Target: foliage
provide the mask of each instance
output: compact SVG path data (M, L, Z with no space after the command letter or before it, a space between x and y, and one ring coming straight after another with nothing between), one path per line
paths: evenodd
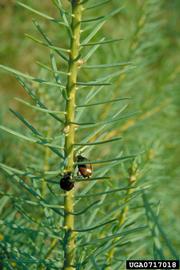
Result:
M162 216L164 223L169 219L178 224L174 215L169 216L172 209L178 210L177 203L171 208L167 206L176 192L177 164L169 157L169 153L176 148L178 136L172 136L172 130L177 128L177 77L179 70L176 63L176 58L171 51L171 37L163 19L168 16L165 5L157 0L135 1L100 1L83 1L84 10L82 12L80 47L76 42L72 45L72 34L78 32L77 21L71 25L72 18L77 19L80 11L72 17L71 6L67 1L53 0L45 4L29 1L8 7L7 12L17 11L18 16L10 20L18 22L16 32L22 43L19 48L19 40L15 39L14 49L3 43L2 48L4 58L0 67L14 75L21 86L21 97L16 98L16 102L10 110L16 120L2 115L1 135L2 141L1 163L2 183L0 203L1 223L0 237L1 255L6 269L60 269L120 269L127 258L177 258L178 243L173 231L167 227L168 234L174 243L174 248L159 220L159 198L168 209ZM89 158L94 168L93 176L88 180L76 176L77 170L72 162L78 165L74 157L80 153ZM63 173L73 169L74 190L65 193L58 185ZM16 53L15 60L20 59L18 64L14 63L15 68L10 67L6 54L10 51L10 55ZM8 85L9 75L2 74L2 84ZM32 33L28 18L33 19L36 32ZM28 30L25 41L21 39L24 28ZM167 192L164 182L175 191ZM76 100L69 99L73 89ZM26 57L19 56L21 47ZM11 78L10 86L18 87ZM77 1L71 1L75 8ZM172 58L175 64L170 63Z

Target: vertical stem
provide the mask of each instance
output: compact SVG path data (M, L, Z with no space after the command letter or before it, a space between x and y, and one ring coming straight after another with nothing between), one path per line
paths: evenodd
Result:
M67 83L67 89L66 87L67 95L66 111L65 140L65 150L66 162L65 171L73 172L74 168L74 150L75 128L73 124L75 116L75 107L76 87L78 67L78 62L77 64L79 54L80 34L80 30L82 9L82 5L80 4L80 0L71 0L72 8L72 21L71 25L72 35L70 51L69 62L69 69L68 71L69 75ZM65 216L64 221L64 226L66 231L64 239L64 263L63 270L71 270L75 269L74 265L75 261L75 240L76 236L75 232L71 232L74 228L74 216L69 212L73 212L74 208L74 191L73 189L70 191L65 193L64 204L64 212Z
M48 171L49 169L49 159L51 152L50 154L50 149L47 147L45 147L44 160L44 171ZM47 188L47 183L45 179L43 177L42 186L42 197L44 198L46 196ZM51 130L50 131L50 128L46 134L47 139L49 137L50 137Z
M134 161L132 165L132 166L129 177L128 182L129 180L129 188L126 193L124 200L124 204L125 204L118 218L119 219L119 223L117 225L116 230L118 230L125 222L128 214L129 208L129 207L127 204L129 200L130 196L134 191L134 187L137 182L138 174L138 169L136 161ZM115 251L115 247L112 247L108 252L108 253L106 257L106 261L108 266L107 265L106 270L111 270L111 263L114 256ZM120 238L114 238L113 242L112 243L114 244L120 240Z

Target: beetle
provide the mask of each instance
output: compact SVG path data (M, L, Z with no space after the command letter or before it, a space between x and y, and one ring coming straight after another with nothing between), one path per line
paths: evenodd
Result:
M66 172L60 180L60 186L63 190L68 191L72 190L74 187L74 183L72 181L72 173L70 172Z
M78 169L78 173L85 178L89 178L92 174L92 169L93 171L92 165L89 160L85 157L81 156L83 155L78 155L77 158L78 165L77 163ZM82 165L81 163L82 161Z

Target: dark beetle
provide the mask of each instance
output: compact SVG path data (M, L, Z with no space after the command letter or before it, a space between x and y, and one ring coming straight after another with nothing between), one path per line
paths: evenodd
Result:
M68 191L70 191L72 188L73 190L74 184L72 181L72 173L70 172L68 172L63 175L63 176L60 180L60 186L63 190Z
M89 178L92 174L92 165L88 159L80 155L78 155L77 158L77 162L79 163L78 166L78 173L84 177L85 178ZM82 165L81 163L82 161Z

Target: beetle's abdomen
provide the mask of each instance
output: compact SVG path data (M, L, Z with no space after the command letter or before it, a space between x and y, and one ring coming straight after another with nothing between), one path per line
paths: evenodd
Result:
M82 176L85 177L90 177L92 174L92 167L91 166L83 165L85 164L78 166L79 171Z

